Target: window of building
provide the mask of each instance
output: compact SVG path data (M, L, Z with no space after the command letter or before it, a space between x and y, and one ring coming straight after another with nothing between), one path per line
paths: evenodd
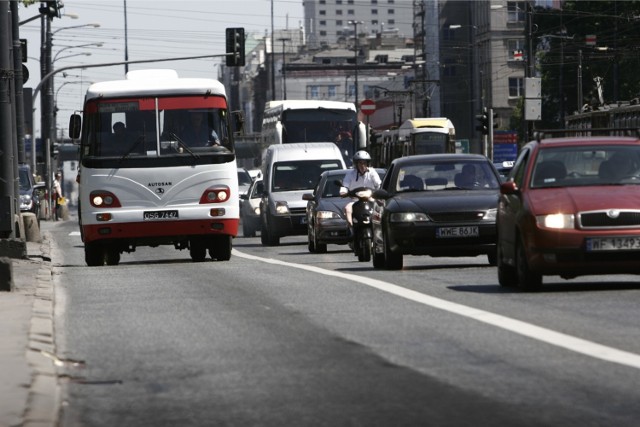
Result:
M354 4L354 0L347 0L347 4L352 5Z
M340 15L344 14L342 12L342 10L336 10L335 13L336 11L336 15Z
M342 0L336 0L336 5L341 5L342 4Z
M395 2L394 0L387 0L387 3L392 4L396 3Z
M371 9L371 13L372 15L376 15L378 14L378 10L376 9Z
M519 97L524 96L524 79L520 77L510 77L508 81L509 81L509 98L515 98Z
M508 1L507 4L508 18L508 22L525 22L525 15L526 7L525 2L517 1Z
M395 24L395 19L389 19L387 22L389 26L394 26Z
M319 13L320 16L326 16L326 10L320 10Z
M320 20L319 23L320 26L326 26L326 21L324 20Z
M313 99L318 99L320 90L319 91L319 86L310 86L309 88L310 98Z
M355 14L354 9L348 9L347 12L348 15L353 15Z
M374 5L375 5L379 2L376 0L371 0L371 4Z
M395 14L395 10L393 9L388 9L388 14L391 15Z
M379 25L378 20L372 20L371 24L373 25L371 26L375 26Z
M341 20L336 20L336 26L342 27L343 25L343 21Z
M327 94L330 99L333 98L335 98L337 94L337 86L333 85L329 85L327 90Z
M508 57L510 61L523 61L523 54L525 47L525 40L521 39L511 39L507 41L508 51Z
M326 0L319 0L319 4L323 5L326 4Z
M320 36L326 37L327 36L327 32L322 30L319 32Z

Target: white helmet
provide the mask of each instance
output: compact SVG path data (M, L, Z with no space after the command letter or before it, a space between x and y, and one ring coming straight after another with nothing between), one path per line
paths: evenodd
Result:
M367 164L369 164L371 160L371 158L368 152L363 150L360 150L355 153L352 159L354 164L358 161L362 161L363 160L367 162Z

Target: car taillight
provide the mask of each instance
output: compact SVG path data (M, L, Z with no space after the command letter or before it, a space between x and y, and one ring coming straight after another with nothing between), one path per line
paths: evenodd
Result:
M117 197L112 193L108 191L98 190L90 192L90 202L92 206L99 208L109 208L122 207Z
M219 203L226 202L230 197L230 188L226 186L215 186L209 188L203 192L200 200L200 204Z

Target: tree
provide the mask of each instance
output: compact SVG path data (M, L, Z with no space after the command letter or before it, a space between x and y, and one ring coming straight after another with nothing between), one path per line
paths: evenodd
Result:
M578 111L585 103L596 108L600 101L594 78L599 77L603 80L602 92L605 103L632 99L640 95L640 81L637 77L637 71L640 67L640 34L637 29L640 22L640 2L614 1L581 1L571 0L566 2L561 10L536 8L533 15L537 50L543 91L542 121L540 128L564 127L563 118ZM578 67L582 64L582 85L579 89ZM595 36L595 46L587 43L587 36ZM582 99L578 100L579 93L583 94Z

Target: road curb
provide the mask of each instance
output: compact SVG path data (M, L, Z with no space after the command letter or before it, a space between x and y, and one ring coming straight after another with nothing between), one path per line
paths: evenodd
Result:
M60 404L60 388L56 368L56 355L54 321L54 299L52 259L51 255L52 245L51 238L48 233L44 233L42 243L40 247L43 259L36 278L37 284L29 331L29 343L26 356L32 371L32 377L24 417L24 427L32 427L57 426Z

